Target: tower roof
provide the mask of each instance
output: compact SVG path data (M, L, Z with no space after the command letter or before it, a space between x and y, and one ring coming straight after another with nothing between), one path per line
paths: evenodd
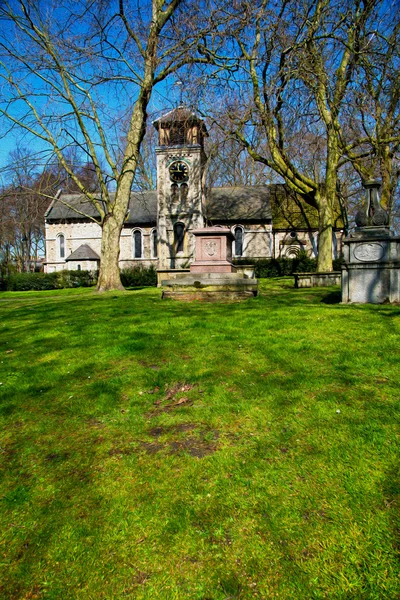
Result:
M161 116L161 117L153 122L154 126L158 131L160 126L164 127L170 125L174 123L182 123L194 125L196 124L200 126L203 135L208 135L204 122L201 118L197 116L195 112L184 106L178 106L178 107Z

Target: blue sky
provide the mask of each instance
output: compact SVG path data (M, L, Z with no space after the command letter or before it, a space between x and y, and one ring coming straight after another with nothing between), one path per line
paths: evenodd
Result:
M9 154L17 145L23 148L28 148L30 152L40 154L39 161L43 164L45 160L42 152L45 146L42 142L30 134L16 127L11 132L7 133L10 128L10 124L5 117L0 117L0 135L2 138L2 150L0 154L0 175L9 161ZM154 90L151 102L149 108L150 116L158 116L161 112L166 111L178 104L180 92L178 86L176 86L177 76L172 76L164 82L163 82ZM130 103L133 106L135 99L135 90L132 84L130 91L132 95L129 97L129 89L125 91L123 86L119 87L119 92L108 90L108 105L112 112L118 109L119 104L122 104L128 111ZM380 13L383 19L392 16L395 20L399 15L399 0L383 0L380 5ZM3 30L4 41L8 38L12 38L12 30L5 32ZM39 106L48 100L43 97L37 99ZM50 0L43 0L43 5L46 6L51 4ZM31 81L31 89L35 92L35 82ZM3 100L5 87L0 95L0 101ZM144 2L143 5L149 7L149 3ZM113 4L110 0L109 5Z
M10 123L6 117L2 116L0 120L1 154L0 152L0 184L6 182L7 172L7 168L10 164L10 153L18 147L26 149L33 154L37 154L38 166L45 165L48 155L50 151L50 147L35 136L18 127L13 127L10 132ZM157 85L153 92L152 98L148 110L150 119L149 122L154 118L158 117L160 113L166 112L179 104L180 96L180 88L175 83L180 79L176 76L171 76L169 79Z
M67 62L70 39L83 48L80 57L82 61L76 68L75 81L80 81L79 77L86 79L81 86L86 89L90 88L98 109L103 103L101 119L109 147L114 144L121 128L111 123L118 113L128 115L137 97L138 85L128 80L112 85L104 84L92 86L98 74L114 73L112 65L119 64L118 74L131 76L130 66L137 70L140 76L142 68L141 60L137 60L138 52L133 43L127 46L127 63L117 62L118 53L112 51L113 43L116 48L126 34L120 20L116 20L116 25L110 28L110 44L105 51L110 56L110 64L96 57L97 50L104 57L104 49L100 49L101 35L93 30L101 20L101 15L96 12L88 15L84 10L84 17L71 22L69 9L58 8L62 3L50 0L36 0L43 15L50 17L48 22L54 39L58 40L57 50ZM12 113L16 118L27 117L27 108L23 101L16 100L6 79L11 75L39 111L46 115L46 122L51 123L53 134L57 136L62 147L67 143L73 143L73 137L82 142L82 135L73 119L61 121L56 115L71 112L70 106L45 82L37 76L41 74L61 87L60 78L53 69L44 67L47 55L40 59L37 43L33 49L30 39L23 36L4 14L8 7L0 5L0 42L1 46L0 67L0 107ZM0 135L2 142L2 150L0 154L0 176L4 183L5 169L10 161L9 153L18 146L38 155L38 165L46 164L45 148L51 150L50 146L22 128L12 124L6 117L0 115ZM150 119L158 117L161 112L169 110L179 102L180 90L176 85L177 77L173 75L157 85L153 92L148 111ZM151 3L146 0L130 6L130 17L135 27L146 32L151 11ZM99 5L98 11L104 10L106 23L111 12L118 12L118 1L112 0ZM25 64L7 55L3 48L9 48L27 60ZM89 115L86 120L86 125L96 142L96 129ZM83 105L88 101L83 94L77 94L78 102ZM83 4L72 2L73 10L78 13ZM12 8L18 12L18 4L11 3ZM19 13L18 18L23 21L24 16ZM35 20L35 7L31 11ZM76 57L71 50L70 59ZM90 57L85 61L85 51ZM28 116L30 125L34 120ZM99 159L103 153L99 149ZM71 62L74 70L76 63ZM133 14L136 8L137 16ZM1 64L3 58L5 66Z

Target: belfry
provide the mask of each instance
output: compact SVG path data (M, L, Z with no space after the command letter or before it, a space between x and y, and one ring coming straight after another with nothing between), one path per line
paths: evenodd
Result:
M158 207L157 222L159 257L158 270L165 270L187 268L194 255L194 239L191 231L204 226L203 205L203 169L206 157L204 151L204 137L208 135L203 121L186 108L179 106L153 123L158 132L157 163L157 175Z

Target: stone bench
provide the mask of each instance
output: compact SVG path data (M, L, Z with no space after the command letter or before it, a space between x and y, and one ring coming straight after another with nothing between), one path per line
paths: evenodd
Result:
M191 273L189 275L169 280L162 280L162 298L172 298L183 301L191 301L195 300L206 301L231 301L244 300L256 296L258 292L258 281L254 279L242 278L240 274L232 273L223 274L219 273L195 274Z
M295 282L295 288L325 287L330 286L337 285L341 285L341 271L333 271L331 272L324 272L296 273L294 274Z

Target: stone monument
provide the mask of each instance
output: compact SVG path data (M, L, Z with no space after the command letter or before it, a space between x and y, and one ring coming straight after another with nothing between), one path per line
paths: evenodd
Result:
M190 273L177 275L174 279L161 281L162 293L162 298L174 298L180 300L222 301L241 300L257 295L258 289L258 281L237 272L235 267L232 263L232 242L234 238L229 228L218 226L193 230L196 251L195 260L190 267Z
M218 226L192 230L195 237L196 258L190 267L190 273L234 273L236 270L232 262L232 243L235 238L228 228Z
M393 236L389 227L389 215L381 206L379 198L380 182L372 180L364 183L366 191L366 203L356 216L356 227L354 232L343 241L343 251L345 263L342 267L342 303L391 303L400 302L400 237Z

